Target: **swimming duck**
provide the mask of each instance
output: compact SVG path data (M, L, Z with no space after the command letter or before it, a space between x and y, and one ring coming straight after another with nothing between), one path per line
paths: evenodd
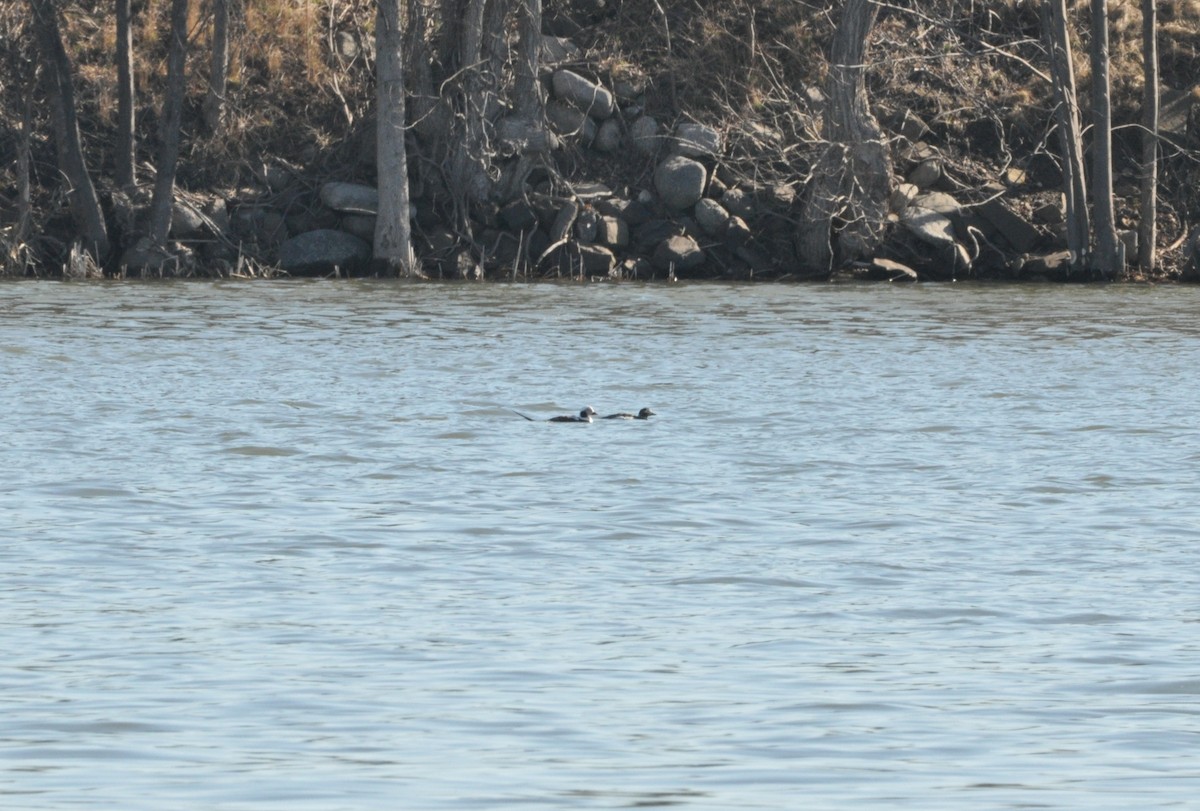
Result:
M636 415L625 412L616 413L604 416L604 419L647 420L656 414L649 408L642 408Z
M591 423L593 415L597 413L591 406L586 406L576 415L561 415L550 418L545 421L554 422L582 422ZM538 421L535 418L513 409L510 409L516 414L530 421Z

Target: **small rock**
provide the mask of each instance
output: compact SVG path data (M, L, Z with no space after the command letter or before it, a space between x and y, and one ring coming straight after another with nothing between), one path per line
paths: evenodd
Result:
M970 266L971 261L965 247L958 242L949 216L937 211L914 204L906 209L899 218L907 229L922 241L941 249L954 259L957 266L965 268Z
M952 196L943 192L929 192L919 195L912 201L911 205L947 216L953 216L961 213L962 205Z
M1000 199L993 199L973 208L974 213L982 219L990 223L1011 246L1019 253L1031 252L1041 236L1037 228L1012 211Z
M930 189L942 177L942 165L940 159L927 159L916 165L908 174L906 179L908 183L913 185L922 190Z
M563 69L555 72L552 78L552 85L555 96L584 112L599 119L606 119L612 116L616 108L615 98L612 93L603 87L570 70Z
M1009 167L1004 174L1004 182L1010 186L1020 186L1026 184L1029 179L1028 173L1024 170L1018 167Z
M1047 225L1056 225L1064 222L1065 216L1062 205L1055 203L1046 203L1033 210L1032 217L1035 222Z
M630 240L629 226L624 219L613 216L602 216L599 223L597 241L609 246L619 248L628 247Z
M723 207L731 214L747 220L752 219L754 212L754 203L750 194L739 188L733 187L726 190L722 195L720 201Z
M334 38L334 46L336 53L344 59L351 60L357 57L360 51L358 43L355 37L352 33L345 31L338 31Z
M591 244L581 244L577 246L579 253L584 273L591 275L602 275L606 276L610 274L615 265L615 257L612 251L605 247Z
M694 208L694 215L697 223L704 232L710 235L719 235L726 229L729 219L729 214L718 202L709 198L703 198L697 202Z
M637 152L647 156L655 154L659 147L660 139L658 132L659 128L658 122L650 116L641 116L634 121L629 130L630 141Z
M558 102L551 102L545 108L546 116L554 132L563 137L577 137L586 145L590 145L596 136L597 128L595 122L586 114L574 107Z
M905 111L898 128L899 133L910 141L916 142L930 133L929 127L919 116L910 109Z
M796 184L792 183L777 183L769 186L769 192L771 200L776 204L785 207L791 206L795 201L797 194Z
M320 191L320 198L323 204L332 210L347 213L377 214L378 208L378 191L373 187L362 184L335 181L324 183Z
M199 236L205 231L205 220L197 210L189 204L177 201L173 204L170 228L170 236L176 239Z
M569 38L552 36L544 33L541 37L540 52L542 64L551 65L569 61L578 55L579 49Z
M279 246L278 259L280 267L290 272L315 273L331 272L336 269L347 270L366 263L372 256L372 248L365 241L341 230L323 229L304 233L285 241Z
M621 129L617 119L611 118L602 123L599 127L595 139L592 144L593 148L601 152L610 153L616 152L619 148L621 143Z
M674 236L660 242L654 252L653 259L655 266L663 270L689 270L703 265L706 260L706 254L692 238L687 236Z
M682 156L673 156L661 163L654 172L655 187L662 201L670 208L683 209L691 207L701 198L707 179L707 172L704 166L698 162Z
M721 150L721 138L719 133L711 127L701 124L688 122L680 124L676 127L674 146L674 151L678 154L688 157L700 157L717 155Z
M741 217L731 216L727 222L724 237L725 244L732 249L736 249L746 244L750 239L752 235L747 223Z
M373 242L377 218L376 215L350 214L341 219L341 229L369 243Z
M626 78L616 80L614 84L614 90L619 101L625 104L630 104L636 102L645 92L645 80L639 77L637 78Z
M632 235L635 246L641 250L651 250L660 243L672 237L682 235L684 230L676 223L670 220L656 219L634 227Z
M917 186L911 183L899 183L889 197L889 208L893 213L898 214L902 213L916 198L920 191Z
M621 219L632 227L638 226L648 222L654 215L647 205L637 200L633 201L621 198L611 198L597 203L598 210L603 214Z

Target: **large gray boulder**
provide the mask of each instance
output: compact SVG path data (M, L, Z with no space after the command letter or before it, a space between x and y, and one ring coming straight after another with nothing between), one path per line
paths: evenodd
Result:
M378 214L378 193L376 188L362 184L336 181L324 183L320 191L320 198L323 204L332 210L345 213Z
M598 119L606 119L612 116L616 109L615 97L610 91L598 84L570 70L563 69L555 72L552 78L552 85L555 97Z
M344 231L331 229L323 229L304 233L283 242L280 246L278 254L278 263L281 268L290 272L307 273L320 273L331 272L336 269L351 270L366 263L372 257L372 248L366 241Z
M662 162L655 171L654 176L655 187L664 204L673 209L685 209L694 206L701 197L707 180L707 172L704 166L695 160L681 156L673 156Z

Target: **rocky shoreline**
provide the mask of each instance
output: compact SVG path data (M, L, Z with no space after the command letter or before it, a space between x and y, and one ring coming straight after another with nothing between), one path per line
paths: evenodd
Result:
M874 257L828 271L803 271L795 235L806 179L787 166L814 166L824 97L814 86L799 94L809 105L787 113L810 138L801 141L760 121L726 119L713 124L681 119L668 126L648 113L644 85L587 59L569 38L542 36L540 75L546 95L544 130L496 115L490 137L500 163L537 157L520 196L505 203L473 207L467 228L448 222L450 193L412 172L413 241L422 278L437 280L814 280L940 281L967 278L1012 281L1088 281L1072 269L1066 246L1062 177L1054 162L1030 154L999 171L943 145L912 109L885 105L875 112L891 146L894 172L883 243ZM101 191L122 250L109 268L65 265L62 274L134 277L362 276L384 272L371 258L378 194L363 178L372 176L373 139L365 126L358 137L362 165L316 176L284 157L265 157L256 165L254 183L211 192L177 190L166 256L142 237L150 190L128 193L109 187ZM1159 281L1200 281L1200 228L1179 238ZM1118 189L1120 208L1135 211L1137 188L1128 182ZM1127 226L1119 235L1129 257L1137 254L1137 231Z

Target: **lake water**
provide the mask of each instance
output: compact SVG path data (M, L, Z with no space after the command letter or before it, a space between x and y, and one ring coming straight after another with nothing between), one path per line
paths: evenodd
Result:
M8 811L323 811L391 809L803 809L1200 808L1200 781L1200 317L1200 291L1193 288L905 286L457 286L297 281L240 283L0 284L0 807ZM602 414L653 407L653 420L562 424L521 420L573 412L590 403Z

